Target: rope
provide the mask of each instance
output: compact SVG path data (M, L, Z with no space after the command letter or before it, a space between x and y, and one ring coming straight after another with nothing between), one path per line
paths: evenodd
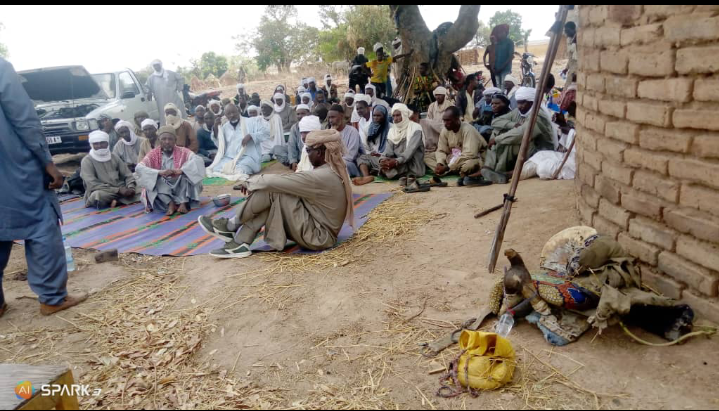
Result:
M694 337L704 335L710 336L715 334L718 331L715 328L707 327L706 326L707 330L697 331L689 333L681 337L676 340L666 343L651 343L644 340L638 337L628 330L624 323L620 321L620 325L624 332L630 337L639 343L645 345L655 347L666 347L675 345L681 342Z

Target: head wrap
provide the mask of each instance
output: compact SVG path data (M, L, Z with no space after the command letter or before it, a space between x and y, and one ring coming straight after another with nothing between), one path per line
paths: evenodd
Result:
M285 100L286 99L284 94L282 93L275 93L273 97L274 107L274 111L278 113L282 112L284 109L287 103ZM278 98L282 100L282 105L278 105L276 102Z
M167 125L160 127L160 129L158 131L158 136L159 136L166 133L172 134L173 136L177 137L177 135L176 131L172 126Z
M330 167L341 179L344 187L346 202L346 214L345 219L353 229L355 228L353 198L350 178L347 171L347 166L342 156L347 152L342 141L341 134L336 130L330 129L328 130L314 131L307 135L306 140L306 145L312 147L321 146L325 146L325 161Z
M152 74L152 76L158 76L167 78L168 76L166 71L163 66L163 68L159 71L154 71ZM152 61L151 65L153 69L154 70L154 65L158 64L162 65L162 62L158 59L156 59Z
M166 125L171 127L175 130L179 129L182 125L184 121L182 118L178 116L177 116L170 115L166 116Z
M525 87L520 87L515 94L515 97L517 101L534 101L536 93L536 89L535 88Z
M285 91L285 87L284 86L280 84L281 85L279 85L275 88L275 92L277 92L278 89L280 89L284 92Z
M504 78L505 83L506 82L511 82L516 85L519 84L518 80L513 76L510 74L506 75Z
M163 111L163 115L165 111L169 109L173 109L175 110L177 114L175 115L180 116L181 116L181 112L179 108L173 103L168 103L164 106Z
M310 77L308 78L307 79L307 84L312 83L316 83L316 81L314 77Z
M495 87L489 87L484 90L483 95L485 96L489 95L493 95L497 93L500 93L501 91L499 88Z
M370 102L370 104L374 104L374 102L377 97L377 91L375 86L371 84L369 84L365 86L365 94L367 91L367 89L371 89L373 91L373 95L371 96L368 95L370 94L366 94L367 98L369 98Z
M157 121L156 123L154 119L148 118L141 123L141 127L143 130L145 126L150 125L154 126L157 130Z
M397 103L392 106L391 113L392 111L393 116L395 111L399 111L402 116L402 122L394 123L391 127L388 134L387 139L396 145L400 144L405 139L414 135L418 131L423 131L420 125L410 120L412 112L405 104Z
M359 47L357 50L358 55L364 55L365 51L365 48L363 47Z
M367 135L367 139L368 143L372 143L378 146L376 152L383 153L385 148L387 137L390 127L390 117L388 113L388 109L384 106L374 106L373 113L378 111L383 115L384 119L377 123L373 120L369 128Z
M151 64L153 66L157 64L162 64L161 60L157 59L156 59L152 61Z
M319 117L313 115L309 115L304 117L300 120L298 128L300 132L308 132L320 130L322 126Z
M109 145L109 135L101 130L95 130L89 134L89 141L91 148L89 155L95 160L99 162L106 162L111 160L111 153L109 148L104 149L96 150L92 148L92 144L102 142L107 142Z
M195 112L199 109L201 109L207 111L207 108L206 107L202 105L199 105L195 107Z
M347 106L348 107L354 107L354 106L356 99L355 100L356 96L355 93L350 90L344 94L345 103ZM351 104L347 104L346 101L347 98L352 98L353 100Z
M260 114L261 113L264 119L269 121L274 114L274 106L273 102L265 100L263 100L260 105L260 109L264 106L267 106L273 109L273 111L268 115L270 116L265 116L262 112L262 110L260 110Z
M378 42L379 43L375 43L375 45L373 47L373 51L376 53L379 49L383 49L383 47L382 43Z
M401 39L399 38L395 38L392 43L393 46L397 46L395 45L401 44Z
M211 112L212 111L215 116L221 116L223 112L223 108L221 102L217 100L211 100L208 104L208 108ZM211 106L216 105L218 106L218 111L213 110Z
M311 111L314 105L314 102L312 101L312 97L311 93L307 92L300 94L301 101L300 102L306 97L310 100L309 101L307 104L309 107Z
M248 115L251 111L259 114L260 112L260 108L254 105L249 105L247 109Z
M324 78L324 82L331 81L333 80L331 76L331 74L326 74Z
M371 105L371 101L370 97L365 94L360 93L356 93L354 97L355 100L355 104L360 101L365 102L368 106Z
M118 131L123 127L127 127L130 134L131 139L128 143L124 138L119 141L121 141L126 145L127 145L131 146L136 144L138 138L136 134L134 132L134 128L133 124L128 121L122 120L120 120L115 126L115 130Z
M239 85L238 83L236 87L237 89L239 95L240 90L245 90L245 85L243 83L239 83Z
M447 90L446 88L442 86L438 86L433 92L433 95L447 95Z
M139 124L137 121L138 117L143 117L148 118L150 117L148 113L144 111L139 111L135 113L133 118L134 118L135 123L137 126L141 126L141 121Z
M297 93L301 95L302 94L306 92L306 88L303 86L299 86L297 89Z

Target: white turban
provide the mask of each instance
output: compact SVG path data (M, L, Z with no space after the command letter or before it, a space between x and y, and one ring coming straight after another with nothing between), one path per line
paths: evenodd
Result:
M499 88L495 87L488 87L490 88L486 88L483 93L484 96L491 95L501 92L501 91Z
M399 38L395 38L392 43L393 45L394 46L400 44L401 44L401 39Z
M370 97L365 94L360 93L356 93L354 97L355 99L355 103L360 101L364 102L368 105L372 104L371 103L371 101Z
M447 95L447 90L446 88L442 86L439 86L434 90L433 95Z
M239 83L239 85L238 83L236 87L239 93L240 90L245 90L245 85L243 83Z
M297 89L297 93L300 94L304 93L306 92L306 88L303 86L299 86Z
M374 102L377 97L377 91L375 86L371 84L369 84L365 86L365 94L369 88L373 90L373 95L370 97L367 93L366 96L369 100L369 103L367 104L374 104Z
M252 111L258 113L259 115L259 107L258 107L254 105L249 105L247 109L248 113Z
M306 97L310 99L311 102L312 100L312 98L311 93L307 92L305 92L300 95L301 99L302 98Z
M153 119L149 118L147 119L145 119L141 124L141 128L144 129L144 127L148 125L152 125L153 127L157 128L157 124Z
M89 134L89 141L91 148L89 155L97 161L101 162L105 162L110 161L112 155L109 148L104 149L96 150L92 147L92 144L103 142L109 143L109 135L101 130L95 130Z
M312 115L306 116L302 118L299 123L299 132L308 132L320 130L322 126L319 117Z
M296 111L303 110L307 110L309 113L310 109L309 106L305 104L298 104L295 109Z
M383 47L382 43L378 42L373 47L373 51L376 53L378 50L383 48Z
M510 74L509 74L504 77L504 81L507 82L507 81L511 82L516 85L519 84L518 80Z
M284 109L287 103L285 100L285 95L282 93L276 93L273 95L274 107L274 111L278 113L282 112ZM282 105L279 105L275 102L279 99L283 100L282 101Z
M536 89L535 88L525 87L520 87L517 91L515 95L516 100L519 101L530 101L534 102L535 97L536 93Z
M161 66L162 62L158 59L156 59L152 61L151 64L153 66L157 64L160 64Z
M137 136L134 132L134 125L128 121L122 120L120 120L115 126L115 130L118 131L123 127L127 127L129 132L130 132L131 139L129 142L124 139L119 139L126 145L135 145L137 141L138 137Z
M314 77L309 77L310 78L307 78L306 82L308 83L306 84L312 83L316 83L316 81Z
M101 142L108 142L109 144L109 134L108 134L103 131L99 130L95 130L89 134L89 144L93 144Z
M325 81L331 81L332 79L332 78L330 74L326 74L324 78Z
M365 51L365 48L364 47L360 47L357 49L357 53L360 55L364 55Z
M222 115L223 111L223 107L220 101L216 100L211 100L208 104L208 109L213 112L214 115L218 116ZM212 108L213 105L218 105L219 107L219 111L214 111Z

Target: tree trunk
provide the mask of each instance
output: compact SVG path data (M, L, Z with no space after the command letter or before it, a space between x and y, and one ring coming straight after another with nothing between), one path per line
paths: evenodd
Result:
M412 80L419 74L419 65L424 62L429 63L432 72L439 83L444 83L451 66L453 53L459 50L472 40L476 34L479 26L478 16L480 5L462 5L459 12L459 16L449 29L430 31L427 27L417 5L391 5L390 10L397 29L402 42L402 54L414 50L413 54L401 62L401 73L395 73L398 86L393 95L408 103L413 98L412 91Z

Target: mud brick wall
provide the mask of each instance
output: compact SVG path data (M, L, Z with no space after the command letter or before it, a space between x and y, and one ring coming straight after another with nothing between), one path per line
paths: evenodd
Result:
M701 317L719 323L719 159L719 5L584 5L579 7L578 56L579 60L577 105L578 145L577 206L584 224L593 226L601 233L614 237L633 255L641 260L644 282L662 293L690 304Z

